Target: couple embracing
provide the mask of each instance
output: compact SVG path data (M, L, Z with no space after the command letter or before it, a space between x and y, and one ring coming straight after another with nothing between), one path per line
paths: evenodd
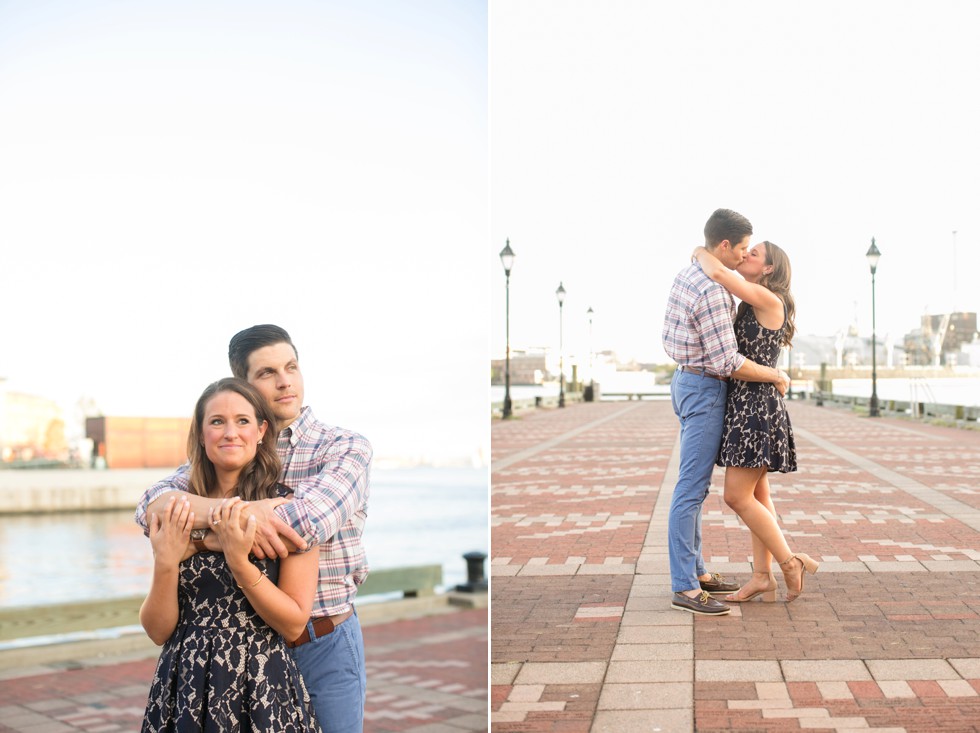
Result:
M673 608L701 615L724 615L730 613L729 603L745 602L761 595L764 600L775 600L777 584L772 568L773 557L783 573L787 602L803 593L805 573L815 573L819 565L806 554L791 551L779 527L766 476L772 471L796 471L795 443L783 398L789 386L789 376L776 368L780 348L791 344L795 308L790 289L790 264L785 252L768 240L748 248L753 226L744 216L727 209L717 209L704 226L705 245L695 249L691 265L677 274L670 293L663 330L664 351L679 364L671 384L672 404L680 422L680 467L669 513L668 536ZM701 514L715 464L725 467L724 499L752 532L753 575L746 584L727 582L719 575L707 573L701 551ZM741 301L736 312L733 295Z
M178 732L272 731L283 733L361 733L366 683L362 633L354 605L357 589L368 573L362 538L370 491L371 445L362 435L320 422L304 403L304 381L295 344L284 328L265 323L237 332L228 345L231 376L210 383L197 400L188 437L188 463L143 493L135 518L149 536L154 556L152 584L139 616L150 638L163 647L149 694L142 730Z

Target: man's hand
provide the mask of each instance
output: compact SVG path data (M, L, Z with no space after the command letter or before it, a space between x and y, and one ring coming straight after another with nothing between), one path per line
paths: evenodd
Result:
M778 375L779 379L775 384L777 390L781 396L785 396L790 386L791 380L788 374L782 370L778 370Z
M211 499L174 488L162 494L147 506L147 525L149 526L151 514L163 512L171 498L176 497L178 501L190 501L190 508L194 516L194 528L198 529L208 527L209 507L216 502Z
M288 500L283 498L274 498L250 502L248 506L249 512L243 512L242 521L246 521L248 516L254 516L256 520L256 532L252 552L257 558L287 557L290 551L284 540L292 545L295 549L306 550L307 544L294 529L280 519L272 510Z

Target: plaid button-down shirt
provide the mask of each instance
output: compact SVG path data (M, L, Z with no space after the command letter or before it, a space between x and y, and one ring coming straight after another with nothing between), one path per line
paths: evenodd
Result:
M357 433L320 423L307 405L292 424L279 433L277 448L284 467L280 480L296 493L293 500L274 510L310 544L319 546L319 581L312 612L313 616L335 615L351 608L358 587L365 579L369 570L362 542L362 535L368 506L370 470L373 451L367 439ZM146 510L149 504L166 491L188 489L188 465L184 465L173 475L155 484L146 491L137 506L136 521L147 531Z
M678 365L695 367L717 376L727 377L744 363L745 357L739 354L733 327L735 310L733 297L722 286L708 278L697 261L676 275L669 295L662 335L664 350Z

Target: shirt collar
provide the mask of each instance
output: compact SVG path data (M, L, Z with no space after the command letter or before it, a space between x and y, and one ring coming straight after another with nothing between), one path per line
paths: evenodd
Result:
M304 406L295 420L280 432L280 437L285 437L294 448L303 436L308 433L311 427L316 421L311 408L308 406Z

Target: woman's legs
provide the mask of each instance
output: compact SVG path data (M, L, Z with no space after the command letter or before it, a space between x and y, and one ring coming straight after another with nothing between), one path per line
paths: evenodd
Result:
M792 553L778 525L768 486L767 467L758 468L730 467L726 468L724 495L725 503L736 512L752 533L754 570L758 573L771 569L772 556L790 558ZM802 564L790 563L790 567L782 566L789 594L798 594L802 587ZM754 575L752 583L760 581L760 575Z
M752 537L753 559L753 571L766 575L772 573L772 554L758 535L753 532ZM766 508L776 521L777 517L771 497L767 471L762 473L761 477L756 484L753 496L760 504Z

